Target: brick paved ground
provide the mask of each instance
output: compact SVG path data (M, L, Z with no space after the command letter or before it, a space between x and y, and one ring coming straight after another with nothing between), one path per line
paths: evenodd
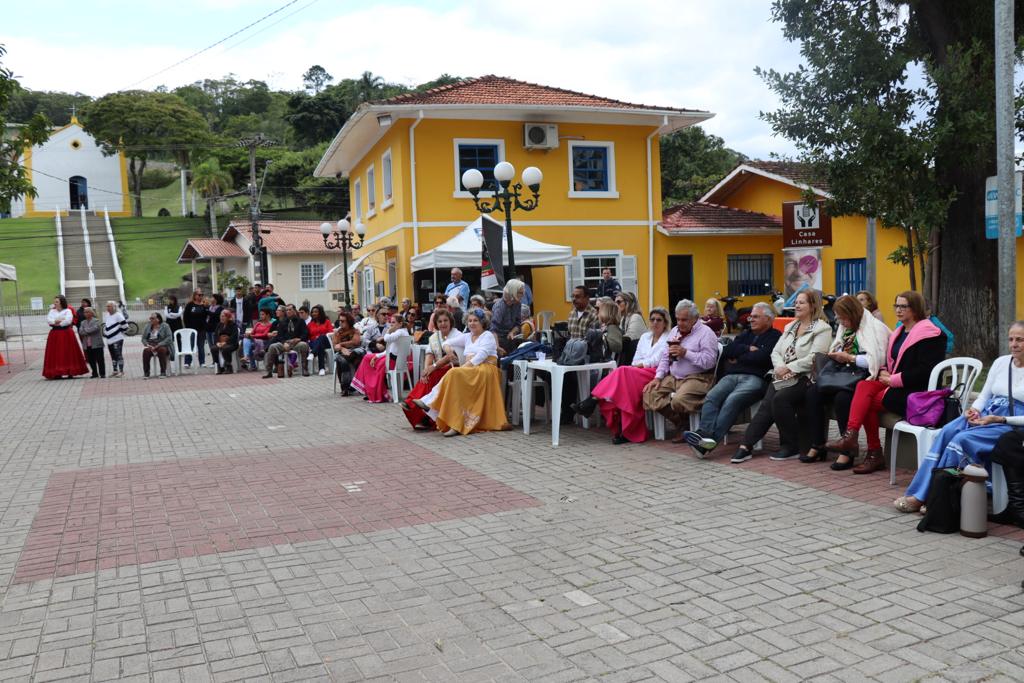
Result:
M556 450L543 426L529 438L515 431L450 439L411 431L396 407L332 396L330 376L262 381L251 375L142 381L138 349L129 342L127 379L43 382L37 350L30 353L30 367L0 384L0 680L58 679L167 681L242 680L632 681L645 680L1019 681L1024 679L1024 603L1019 531L978 540L916 532L916 516L898 514L888 504L899 492L882 473L867 477L763 458L732 467L723 454L702 462L671 444L612 447L605 432L569 429Z

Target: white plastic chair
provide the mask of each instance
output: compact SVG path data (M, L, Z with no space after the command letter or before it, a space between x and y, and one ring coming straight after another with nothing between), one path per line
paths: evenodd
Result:
M410 357L413 338L409 336L400 336L394 343L394 351L396 358L394 368L387 371L387 379L393 403L399 403L402 399L401 393L405 381L411 388L413 384L412 377L409 371L408 362Z
M991 463L992 508L993 514L998 514L1004 511L1008 505L1008 489L1004 471L1002 466L997 463Z
M508 411L511 424L518 426L521 422L522 401L521 392L522 374L525 363L512 362L508 364L506 371L508 380L507 385ZM542 379L535 377L533 384L530 388L531 392L539 388L544 392L545 402L545 424L549 424L551 420L551 391L550 384Z
M944 371L950 371L951 379L950 387L955 389L958 385L962 385L958 397L962 410L966 410L969 398L982 368L982 361L968 357L956 357L943 361L934 367L929 377L928 391L936 390ZM917 467L920 468L940 429L913 425L902 419L893 428L890 453L890 485L896 485L896 463L900 433L915 436L917 448Z
M196 355L198 351L198 335L197 331L189 328L183 328L174 332L175 362L178 375L183 375L182 370L183 356L190 355L192 360L196 361L193 374L198 374L198 363Z
M666 421L664 416L660 413L652 411L646 411L648 420L653 430L655 440L665 440L665 435ZM695 431L699 428L700 422L700 411L688 413L689 423L689 431ZM715 370L717 375L717 369L722 357L724 347L720 342L717 346L717 356Z

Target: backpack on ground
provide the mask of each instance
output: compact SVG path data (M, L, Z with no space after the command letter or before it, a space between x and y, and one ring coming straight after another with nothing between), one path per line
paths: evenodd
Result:
M921 532L929 531L947 534L959 531L960 525L961 478L957 471L944 468L932 470L931 482L925 502L926 512L916 528Z

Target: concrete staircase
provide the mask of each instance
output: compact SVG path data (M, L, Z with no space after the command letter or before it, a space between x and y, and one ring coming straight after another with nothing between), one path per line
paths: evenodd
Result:
M87 211L83 219L81 211L72 211L69 216L60 218L58 233L61 237L61 254L62 282L65 295L70 305L77 307L82 298L91 298L95 307L100 311L107 300L120 301L124 299L123 286L116 254L112 247L108 233L106 216Z

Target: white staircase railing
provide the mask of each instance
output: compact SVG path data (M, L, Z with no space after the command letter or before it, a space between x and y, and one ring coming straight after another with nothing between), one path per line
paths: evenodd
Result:
M89 272L89 282L90 298L95 304L96 292L96 285L91 252L91 248L85 207L81 207L80 212L81 224L83 235L83 244L87 267Z
M61 211L58 206L55 211L55 217L57 240L58 259L60 279L60 294L66 295L65 280L66 282L65 269L65 265L63 249L63 241L61 215Z
M124 288L124 280L121 269L112 231L112 227L107 207L104 207L104 219L107 237L115 276L118 284L119 296L119 301L123 302L126 300Z

